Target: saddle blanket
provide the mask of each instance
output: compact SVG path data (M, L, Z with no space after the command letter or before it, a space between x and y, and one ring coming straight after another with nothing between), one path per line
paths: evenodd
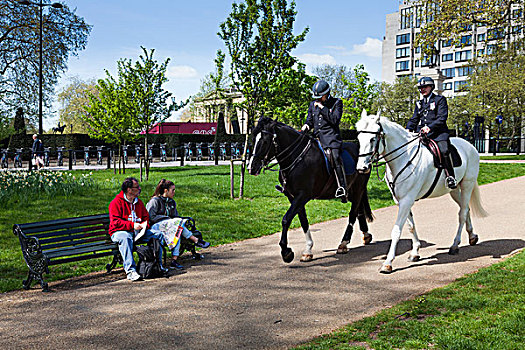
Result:
M450 154L452 159L453 167L458 167L462 165L462 161L460 156L456 148L453 144L449 145ZM440 162L438 154L426 143L424 141L423 143L433 156L434 162L435 167L439 169L444 167Z
M355 173L356 169L356 163L349 152L346 148L347 144L343 144L341 155L341 156L343 162L344 170L346 175L351 175ZM320 148L324 157L327 170L330 174L332 171L332 167L328 158L319 140L317 140L318 147Z

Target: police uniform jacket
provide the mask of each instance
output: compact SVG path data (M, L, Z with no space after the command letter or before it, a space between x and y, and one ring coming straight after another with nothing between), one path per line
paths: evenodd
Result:
M431 93L427 102L425 98L424 98L416 102L414 113L407 124L407 130L418 132L425 126L429 126L430 130L428 137L436 141L444 141L449 139L449 131L446 123L448 116L448 105L445 97Z
M342 114L343 107L342 100L340 99L329 96L325 102L323 108L319 108L314 105L315 101L310 102L306 122L309 127L314 130L314 136L319 138L321 143L324 148L340 148L342 145L342 140L340 134L340 130L339 126Z

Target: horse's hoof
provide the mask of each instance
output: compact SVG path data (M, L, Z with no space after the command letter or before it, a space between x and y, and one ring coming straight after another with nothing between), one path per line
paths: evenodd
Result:
M449 250L448 254L451 255L455 255L459 254L459 248L455 247L457 248L452 248L452 246Z
M339 254L344 254L348 253L349 249L348 251L347 245L343 244L340 244L337 249L336 253Z
M408 259L411 262L416 262L420 260L420 256L418 255L410 255Z
M294 259L294 255L293 251L289 248L287 248L287 249L281 252L282 258L285 263L289 263L293 261Z
M392 273L392 266L390 265L382 265L379 271L379 272L384 274L388 274Z
M309 262L313 260L313 254L303 254L300 260L302 262Z
M368 233L363 233L363 244L366 245L370 244L372 241L373 236L370 233L366 232Z
M469 238L469 244L472 246L477 244L478 240L478 235L473 235L473 237L471 238Z

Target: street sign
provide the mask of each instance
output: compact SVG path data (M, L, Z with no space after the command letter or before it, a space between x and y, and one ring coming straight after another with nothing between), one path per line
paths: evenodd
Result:
M502 115L498 115L495 120L497 120L495 121L499 124L502 124L503 120L503 119Z

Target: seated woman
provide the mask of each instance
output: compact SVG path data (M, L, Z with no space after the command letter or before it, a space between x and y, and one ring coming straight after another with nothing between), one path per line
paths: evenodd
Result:
M152 197L146 206L149 213L150 222L152 231L159 231L163 233L165 242L172 252L172 260L170 264L170 268L181 269L185 268L177 262L180 249L180 238L181 234L185 238L195 243L195 245L201 248L205 248L209 247L210 243L194 236L190 230L186 226L187 219L179 216L174 199L175 187L174 183L168 180L162 179L157 186Z

